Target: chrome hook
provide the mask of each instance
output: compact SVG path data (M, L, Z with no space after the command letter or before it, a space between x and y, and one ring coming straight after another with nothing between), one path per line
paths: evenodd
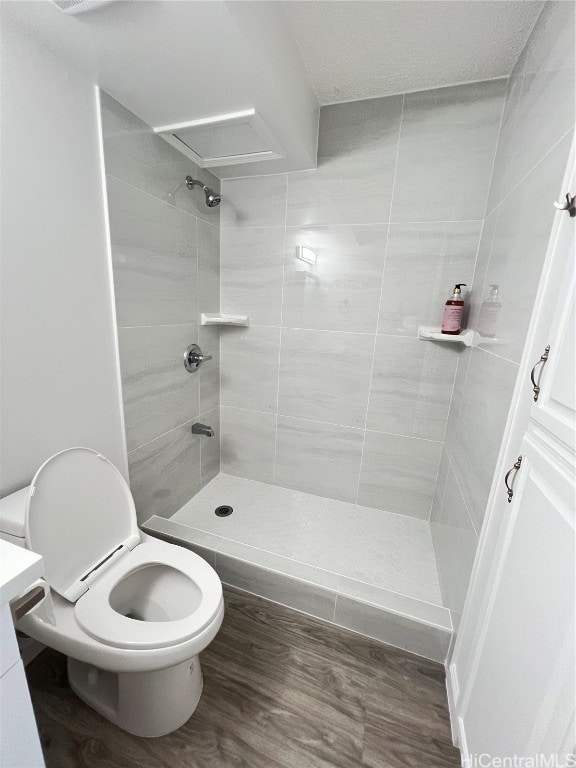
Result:
M566 195L566 202L554 202L555 208L559 210L565 210L569 212L570 217L576 217L576 196L571 196L569 192Z

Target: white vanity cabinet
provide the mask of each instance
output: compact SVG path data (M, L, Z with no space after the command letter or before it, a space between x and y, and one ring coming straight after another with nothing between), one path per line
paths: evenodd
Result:
M20 655L10 609L10 602L22 595L30 585L43 576L43 562L41 557L25 549L0 540L0 767L5 768L44 768L45 764L43 757L23 665Z

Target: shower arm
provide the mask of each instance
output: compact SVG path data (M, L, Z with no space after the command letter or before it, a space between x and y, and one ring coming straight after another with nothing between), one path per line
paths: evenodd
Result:
M185 182L188 189L192 190L194 186L199 186L205 191L209 188L202 182L194 179L190 176L186 176Z

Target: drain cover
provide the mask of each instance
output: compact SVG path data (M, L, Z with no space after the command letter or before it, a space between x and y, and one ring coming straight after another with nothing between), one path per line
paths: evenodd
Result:
M215 510L215 514L220 517L225 517L231 515L233 511L232 507L228 505L224 505L217 507Z

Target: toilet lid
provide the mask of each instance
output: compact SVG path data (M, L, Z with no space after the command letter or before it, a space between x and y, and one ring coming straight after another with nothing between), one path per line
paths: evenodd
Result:
M26 507L25 531L28 548L43 556L46 579L53 589L68 600L74 601L89 588L84 577L122 546L132 549L139 541L135 507L129 487L120 472L106 457L89 448L71 448L54 455L41 466L32 480Z

